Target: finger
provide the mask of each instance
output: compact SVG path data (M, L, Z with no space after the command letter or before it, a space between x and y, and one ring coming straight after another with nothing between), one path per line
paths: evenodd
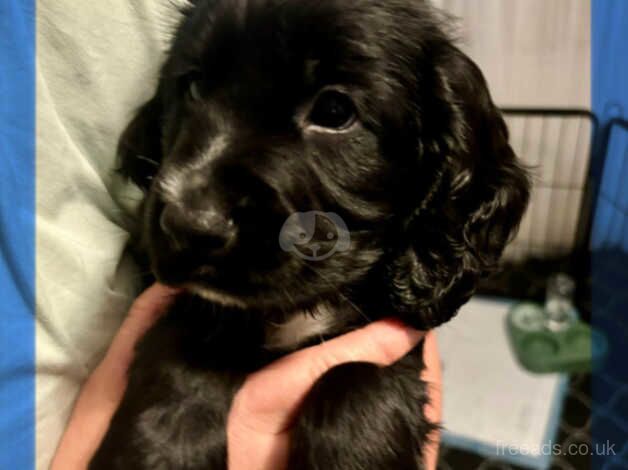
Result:
M348 362L368 362L383 366L387 366L396 362L412 350L425 335L425 333L409 327L395 319L387 319L369 324L365 327L311 348L305 352L314 359L318 359L320 371L316 371L317 363L313 362L312 378L315 382L323 374L333 367Z
M156 283L140 295L133 304L126 318L122 324L112 343L106 356L105 361L111 358L125 370L132 359L135 345L151 326L156 322L172 303L180 290L157 283Z
M424 343L424 358L425 368L422 375L423 380L426 382L428 389L429 402L425 408L424 412L427 419L433 423L440 424L442 417L442 372L436 334L433 330L426 335ZM435 430L428 438L429 442L426 446L424 456L427 470L433 470L437 468L438 454L440 439L440 430Z
M109 423L123 396L127 381L127 371L133 356L135 344L165 311L175 298L177 290L159 284L155 284L141 295L134 303L129 312L104 359L84 384L76 403L71 417L52 464L51 470L63 470L84 469L106 433Z
M428 394L430 398L430 403L426 411L426 415L428 419L433 422L440 422L442 410L442 371L436 333L431 331L426 334L424 344L424 358L425 368L422 374L422 379L426 382L428 389Z
M236 394L230 415L230 421L258 433L281 433L289 427L302 401L314 384L325 372L338 365L350 362L368 362L383 366L392 364L409 352L423 337L425 333L409 328L395 320L382 320L322 344L299 351L283 358L249 377L240 391Z

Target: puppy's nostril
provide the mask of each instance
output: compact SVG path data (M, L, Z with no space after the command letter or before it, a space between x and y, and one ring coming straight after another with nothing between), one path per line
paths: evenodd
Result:
M160 216L159 223L162 230L179 248L183 247L199 250L199 255L206 254L216 255L224 253L230 249L237 237L237 228L232 220L213 210L192 210L174 205L167 205Z
M174 238L181 236L184 233L195 229L184 212L184 210L173 205L168 205L163 210L160 217L160 226L163 232L167 235Z

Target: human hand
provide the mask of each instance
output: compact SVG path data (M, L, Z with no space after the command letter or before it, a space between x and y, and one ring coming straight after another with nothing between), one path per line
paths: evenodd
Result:
M332 367L348 362L370 362L385 366L394 363L408 352L425 336L424 350L426 367L423 378L430 384L431 405L425 410L427 418L438 423L440 419L440 368L435 336L412 330L393 320L382 320L322 344L298 351L282 358L248 377L234 399L227 426L229 470L274 470L285 468L292 422L298 414L299 405L316 380ZM122 399L127 383L127 372L133 358L135 344L168 308L179 291L156 283L135 301L104 359L88 379L82 389L51 466L51 470L74 470L85 469L106 433L111 419ZM433 444L428 446L426 454L427 469L435 469L438 445L436 435ZM286 392L281 394L275 392L278 388Z
M408 353L421 339L425 337L424 350L425 370L423 376L429 387L430 404L424 412L430 421L439 423L441 415L441 372L435 333L431 332L426 334L409 328L394 320L381 320L360 329L315 346L298 351L282 358L248 377L234 399L228 421L227 432L229 470L273 470L286 468L290 441L290 432L301 403L314 384L325 372L338 365L350 362L369 362L384 366L391 365ZM432 442L425 448L425 463L428 470L435 470L438 454L439 436L437 432L431 438Z
M123 397L127 382L127 374L133 358L136 343L170 306L179 291L160 284L155 284L138 297L134 302L104 358L92 373L83 386L65 431L52 462L50 470L84 470L95 453L106 433L111 420Z

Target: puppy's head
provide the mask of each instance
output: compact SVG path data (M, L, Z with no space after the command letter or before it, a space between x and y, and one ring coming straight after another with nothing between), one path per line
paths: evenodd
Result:
M480 70L450 42L431 9L420 0L296 0L198 0L186 10L163 69L156 95L140 110L123 135L119 148L123 172L147 190L143 234L155 274L164 282L181 285L214 300L246 307L296 308L311 304L331 293L357 285L375 272L383 282L377 285L397 312L421 326L432 326L448 319L470 296L479 276L494 265L521 218L528 200L528 182L508 144L507 128L491 100Z

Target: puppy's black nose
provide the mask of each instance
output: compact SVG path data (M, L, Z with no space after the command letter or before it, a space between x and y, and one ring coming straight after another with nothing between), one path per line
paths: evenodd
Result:
M232 246L237 236L237 228L233 220L223 214L215 208L209 207L198 209L187 208L176 204L167 204L163 210L160 219L160 227L177 248L190 248L200 250L198 255L208 254L215 256L224 255Z

